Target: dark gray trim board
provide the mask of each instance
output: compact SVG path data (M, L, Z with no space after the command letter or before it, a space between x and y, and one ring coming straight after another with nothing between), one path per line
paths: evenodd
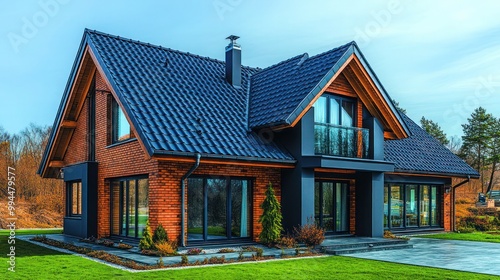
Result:
M303 156L302 167L309 168L324 168L343 169L360 171L375 172L394 172L394 163L384 161L376 160L371 160L355 158L347 158L331 156L323 156L318 155L314 156Z

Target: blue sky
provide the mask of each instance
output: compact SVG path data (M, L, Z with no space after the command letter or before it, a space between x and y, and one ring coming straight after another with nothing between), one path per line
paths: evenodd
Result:
M100 31L223 60L227 35L235 34L241 37L244 65L264 67L305 52L313 55L355 40L390 95L404 107L412 119L417 121L423 116L438 122L449 136L462 134L461 125L476 107L482 106L500 118L500 5L497 1L421 1L399 0L363 1L261 1L237 0L175 1L126 1L27 0L23 1L2 1L0 15L0 126L12 133L19 132L31 122L43 125L52 125L53 121L85 28L95 29Z

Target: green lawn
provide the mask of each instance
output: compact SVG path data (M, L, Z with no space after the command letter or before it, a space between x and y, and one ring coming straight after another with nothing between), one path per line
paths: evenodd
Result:
M434 234L418 236L418 237L427 238L443 239L452 240L476 241L483 242L489 242L500 243L500 232L496 231L497 232L484 232L462 233L457 233L453 232L447 233Z
M330 257L310 259L303 259L262 263L249 263L245 264L177 270L130 273L79 257L61 253L18 240L16 242L16 273L7 271L7 259L8 247L6 240L8 232L0 232L0 259L3 269L0 275L0 279L141 279L145 278L156 279L269 279L405 279L492 279L492 275L485 275L406 265L359 259L347 257ZM29 231L24 234L44 233L40 231Z

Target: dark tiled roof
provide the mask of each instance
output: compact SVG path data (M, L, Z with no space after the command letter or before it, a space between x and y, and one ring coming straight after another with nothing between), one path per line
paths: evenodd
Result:
M440 142L430 135L403 113L400 113L408 127L412 135L408 138L397 140L391 140L385 141L385 160L395 163L395 171L409 173L434 174L461 176L479 177L479 173L461 159L446 148Z
M250 127L272 126L283 124L291 124L309 102L314 97L324 85L320 83L327 77L339 69L334 69L337 63L354 43L350 43L339 47L318 55L308 58L307 54L297 56L262 70L252 76L251 91L249 122Z
M247 127L247 111L248 97L247 86L250 73L255 73L257 69L246 67L242 69L242 89L236 89L225 81L225 62L122 38L94 31L87 30L88 41L135 127L150 153L202 153L206 156L241 157L251 159L278 161L294 161L289 154L272 143L266 143L253 133L249 133Z

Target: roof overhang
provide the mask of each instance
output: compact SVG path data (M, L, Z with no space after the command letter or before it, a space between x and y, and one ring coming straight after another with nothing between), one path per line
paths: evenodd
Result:
M385 132L383 136L387 139L400 139L408 137L410 133L406 125L389 96L371 68L358 48L356 44L352 44L344 54L313 89L289 117L285 122L285 125L282 124L279 128L293 127L297 124L305 113L313 106L316 101L327 89L332 82L342 73L354 89L367 110L382 123Z
M288 160L268 159L251 157L237 156L232 156L209 154L203 154L202 152L201 156L200 163L229 165L244 166L266 167L271 168L295 168L296 160ZM195 153L179 152L172 152L159 150L154 153L152 157L154 159L161 161L190 162L190 163L195 162Z
M89 38L86 31L82 40L66 86L64 91L48 142L41 160L37 174L44 178L57 178L62 167L65 166L64 158L70 142L77 125L78 118L84 106L87 95L91 87L92 81L97 71L103 78L115 99L123 110L126 117L143 150L148 157L152 155L141 140L142 133L136 130L135 120L131 118L131 110L121 100L114 84L107 70L103 65L99 55L94 52L92 42Z

